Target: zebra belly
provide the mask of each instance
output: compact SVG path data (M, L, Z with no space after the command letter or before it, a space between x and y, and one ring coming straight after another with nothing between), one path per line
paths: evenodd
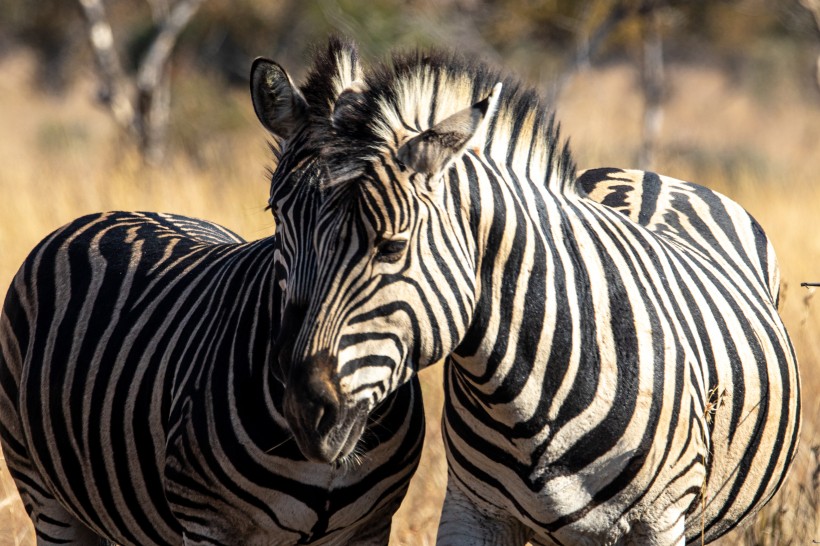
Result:
M580 469L555 463L556 453L569 448L553 445L541 446L536 439L521 443L504 457L488 454L485 448L467 445L445 422L449 465L462 490L482 512L509 515L533 531L542 544L608 544L633 535L644 522L657 521L671 513L682 515L694 502L705 480L706 472L702 457L705 452L705 437L687 434L689 430L699 430L698 416L683 409L674 431L660 429L648 446L641 446L642 434L624 434L613 447ZM636 413L632 421L641 433L649 417L647 411ZM493 437L489 431L473 431L472 437ZM540 459L530 463L540 453Z
M603 501L597 494L602 484L609 481L594 475L572 476L555 480L542 490L534 493L526 483L505 482L504 497L510 501L497 503L498 491L473 477L464 490L468 496L484 513L510 515L530 529L539 544L571 544L586 545L613 544L633 534L644 522L660 520L669 510L680 516L697 498L698 482L702 483L705 471L702 466L690 469L691 476L679 481L677 487L654 491L647 495L636 487L630 487ZM502 476L504 468L490 468L487 473L496 476ZM666 471L660 479L668 478L670 472ZM486 501L492 497L493 503L488 506Z

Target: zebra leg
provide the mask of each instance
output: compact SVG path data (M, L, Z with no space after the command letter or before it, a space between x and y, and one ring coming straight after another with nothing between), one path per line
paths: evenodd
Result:
M684 511L673 508L668 509L658 518L651 521L644 521L634 524L629 536L623 541L625 545L646 546L685 546L685 520Z
M17 450L13 453L5 453L10 473L14 480L25 508L34 525L37 546L63 545L67 544L89 546L102 546L112 544L98 535L80 521L54 498L27 457Z
M112 543L98 535L70 513L55 499L38 494L36 499L31 496L23 499L28 513L34 524L37 546L63 545L67 544L89 546L106 546Z
M455 484L455 480L449 476L446 494L437 536L437 546L522 546L529 540L532 531L510 516L494 510L483 510L476 506Z
M29 517L33 521L38 546L73 544L78 545L99 546L111 544L81 522L57 501L30 460L16 408L0 403L5 413L0 420L0 433L4 437L3 455Z

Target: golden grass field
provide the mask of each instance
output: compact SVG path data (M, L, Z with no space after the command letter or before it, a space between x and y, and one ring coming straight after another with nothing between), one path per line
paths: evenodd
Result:
M785 82L761 94L742 82L731 82L717 70L671 66L668 70L671 90L666 109L657 170L665 174L702 183L729 195L748 209L765 227L779 255L783 276L782 312L801 360L804 400L802 441L793 472L783 488L752 525L722 540L722 544L775 545L820 543L820 297L799 285L803 281L820 281L820 95L806 97ZM263 210L267 195L265 134L256 124L248 99L240 94L225 99L240 103L242 129L220 139L207 134L196 164L182 158L172 158L167 170L145 171L120 140L106 115L92 105L93 86L80 82L67 97L57 99L38 95L26 86L34 63L21 53L0 61L0 213L0 297L32 245L53 229L84 213L115 209L158 210L216 220L250 239L266 236L274 231L271 216ZM566 135L570 135L579 167L608 166L633 167L640 139L641 100L636 88L637 75L630 66L621 65L581 73L564 93L557 109ZM428 423L425 453L407 499L395 519L391 544L433 545L446 479L446 465L439 435L441 399L440 370L435 367L422 373ZM4 465L0 463L0 545L34 545L33 532Z

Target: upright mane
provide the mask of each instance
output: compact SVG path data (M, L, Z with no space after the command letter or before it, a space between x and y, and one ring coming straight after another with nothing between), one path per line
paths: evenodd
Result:
M299 87L309 106L311 114L315 117L328 120L333 111L334 105L340 94L362 78L361 67L357 48L354 43L344 38L334 36L330 38L325 49L315 49L313 65L307 75L304 84Z
M483 152L501 168L511 169L521 178L543 183L561 192L573 181L575 167L566 143L561 144L560 134L552 112L535 90L522 84L519 80L477 60L464 57L454 52L434 51L418 52L394 54L390 61L364 70L362 86L349 93L343 93L333 115L333 137L327 152L331 165L338 164L347 179L357 169L351 165L358 163L362 169L377 156L395 148L401 138L423 131L453 114L487 97L496 83L502 82L502 93L499 99L499 108L488 129Z
M342 92L350 88L362 78L361 66L357 46L351 40L333 35L324 48L316 46L313 51L313 62L305 77L304 82L298 87L307 104L313 138L319 147L332 131L330 123L336 102ZM269 145L273 158L273 164L267 168L268 174L272 177L283 156L283 140L272 134Z

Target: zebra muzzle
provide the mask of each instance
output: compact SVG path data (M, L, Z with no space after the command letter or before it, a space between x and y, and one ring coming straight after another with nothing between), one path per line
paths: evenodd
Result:
M341 403L338 385L331 376L335 361L323 353L291 366L291 372L285 391L284 414L298 446L305 457L310 461L330 463L343 458L352 452L363 430L367 414L354 407L348 408Z

